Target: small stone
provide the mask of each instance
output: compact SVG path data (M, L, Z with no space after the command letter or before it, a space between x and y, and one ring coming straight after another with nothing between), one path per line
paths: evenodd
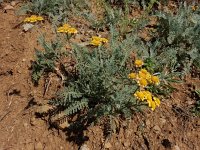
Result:
M25 146L25 150L34 150L34 144L32 143L30 143Z
M123 145L126 147L129 147L130 146L130 142L128 140L126 143L125 141Z
M156 133L161 133L161 130L159 126L155 125L153 128L153 131L154 129Z
M3 9L6 10L13 10L14 8L14 7L10 5L6 5Z
M166 119L162 118L160 118L161 125L162 123L164 125L166 123Z
M78 149L81 150L90 150L86 144L84 144Z
M149 120L145 120L147 121L145 123L147 127L150 127L151 123Z
M30 124L33 126L37 126L40 127L38 126L43 126L45 122L41 119L38 119L33 116L30 120Z
M13 6L15 6L17 4L16 1L11 1L10 5Z
M32 117L30 120L31 125L34 126L38 123L37 122L35 118L36 117Z
M59 128L62 130L63 130L69 127L70 125L67 120L61 124L59 124Z
M175 145L174 148L174 150L180 150L179 146L177 145Z
M28 127L28 123L24 123L24 125L23 123L24 127Z
M35 144L35 148L33 149L38 150L43 150L44 148L42 143L40 142L39 142Z
M105 143L105 146L104 147L108 149L110 149L112 146L110 142Z
M30 23L27 23L22 25L24 31L26 32L34 27L34 25Z

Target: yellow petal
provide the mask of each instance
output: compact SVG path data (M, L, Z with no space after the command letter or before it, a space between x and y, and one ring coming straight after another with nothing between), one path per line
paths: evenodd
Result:
M63 27L67 29L71 27L69 24L64 24Z
M66 31L71 34L76 34L78 31L74 28L70 28Z
M154 101L151 102L151 107L152 111L154 111L156 107L156 105Z
M43 17L39 16L37 18L38 21L43 21L45 19Z

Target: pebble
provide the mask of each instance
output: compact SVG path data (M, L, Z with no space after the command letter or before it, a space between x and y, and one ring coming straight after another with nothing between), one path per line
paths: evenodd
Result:
M15 6L17 4L16 1L11 1L10 5L13 6Z
M104 147L108 149L110 149L112 146L110 142L105 143L105 146Z
M39 142L35 144L35 150L43 150L44 148L43 149L43 144L40 142Z
M10 5L6 5L3 9L6 10L13 10L14 8L14 7Z
M151 123L150 120L146 120L146 122L145 123L147 127L150 127Z
M28 127L28 123L24 123L24 125L23 123L24 127Z
M84 144L78 149L81 150L90 150L86 144Z
M164 125L166 123L166 119L162 118L160 118L161 125L162 123Z
M126 143L125 141L123 145L126 147L129 147L131 143L129 141L126 141Z
M174 148L174 150L180 150L179 146L177 145L175 145Z
M156 133L161 133L161 130L159 126L155 125L153 128L153 131L154 129Z

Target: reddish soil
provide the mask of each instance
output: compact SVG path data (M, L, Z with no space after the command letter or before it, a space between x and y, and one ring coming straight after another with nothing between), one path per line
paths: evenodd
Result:
M44 88L44 83L43 78L36 88L31 81L31 70L30 72L31 63L34 59L35 53L34 48L38 46L37 39L41 32L47 33L50 37L52 34L48 32L51 31L50 26L46 23L41 24L27 32L23 32L21 27L15 27L23 20L24 16L16 16L13 10L9 10L5 14L1 9L0 11L0 81L1 85L0 92L0 150L56 150L60 149L71 150L76 150L82 145L77 145L73 139L69 140L69 136L63 132L53 128L45 121L35 116L35 112L40 104L44 103L56 93L56 88L58 84L59 77L54 77L45 96L43 96ZM160 107L153 112L148 110L142 114L140 113L134 115L132 120L127 122L123 121L120 121L120 128L118 133L114 134L110 139L105 141L103 135L103 130L102 126L89 127L89 129L82 134L89 139L84 144L91 150L98 150L102 149L117 150L163 150L167 149L176 150L200 150L200 118L193 116L189 110L194 103L191 93L195 88L200 89L200 82L199 77L194 78L188 77L183 84L174 84L177 89L169 98L163 100ZM77 139L82 137L78 135Z

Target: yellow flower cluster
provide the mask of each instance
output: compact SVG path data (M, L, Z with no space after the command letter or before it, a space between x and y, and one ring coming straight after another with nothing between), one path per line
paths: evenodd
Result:
M144 88L145 87L149 84L153 84L158 85L160 84L160 80L158 76L151 75L146 69L142 69L137 73L131 73L127 76L131 79L132 79L136 80L139 86Z
M134 94L134 95L137 99L141 101L145 101L146 100L148 104L149 107L154 111L156 107L160 106L160 99L152 95L152 93L148 91L144 90L145 91L136 91Z
M95 46L99 46L103 44L108 42L109 41L105 38L102 38L97 36L93 36L91 41L90 44L91 45Z
M57 31L57 32L62 33L75 34L78 32L77 29L76 29L72 27L68 24L64 24L64 25L58 28Z
M24 22L28 22L33 23L39 21L43 21L44 19L44 18L40 16L33 15L30 17L25 18Z
M152 95L152 93L146 90L145 87L149 84L159 85L160 84L160 80L158 76L153 75L145 69L141 69L143 68L139 69L135 69L138 70L135 74L135 72L129 74L128 77L136 81L140 87L140 91L136 91L134 94L134 95L138 100L143 101L147 101L149 107L153 110L155 110L156 107L160 105L160 99ZM136 68L142 67L144 63L142 60L138 59L136 60L135 60L134 64Z

